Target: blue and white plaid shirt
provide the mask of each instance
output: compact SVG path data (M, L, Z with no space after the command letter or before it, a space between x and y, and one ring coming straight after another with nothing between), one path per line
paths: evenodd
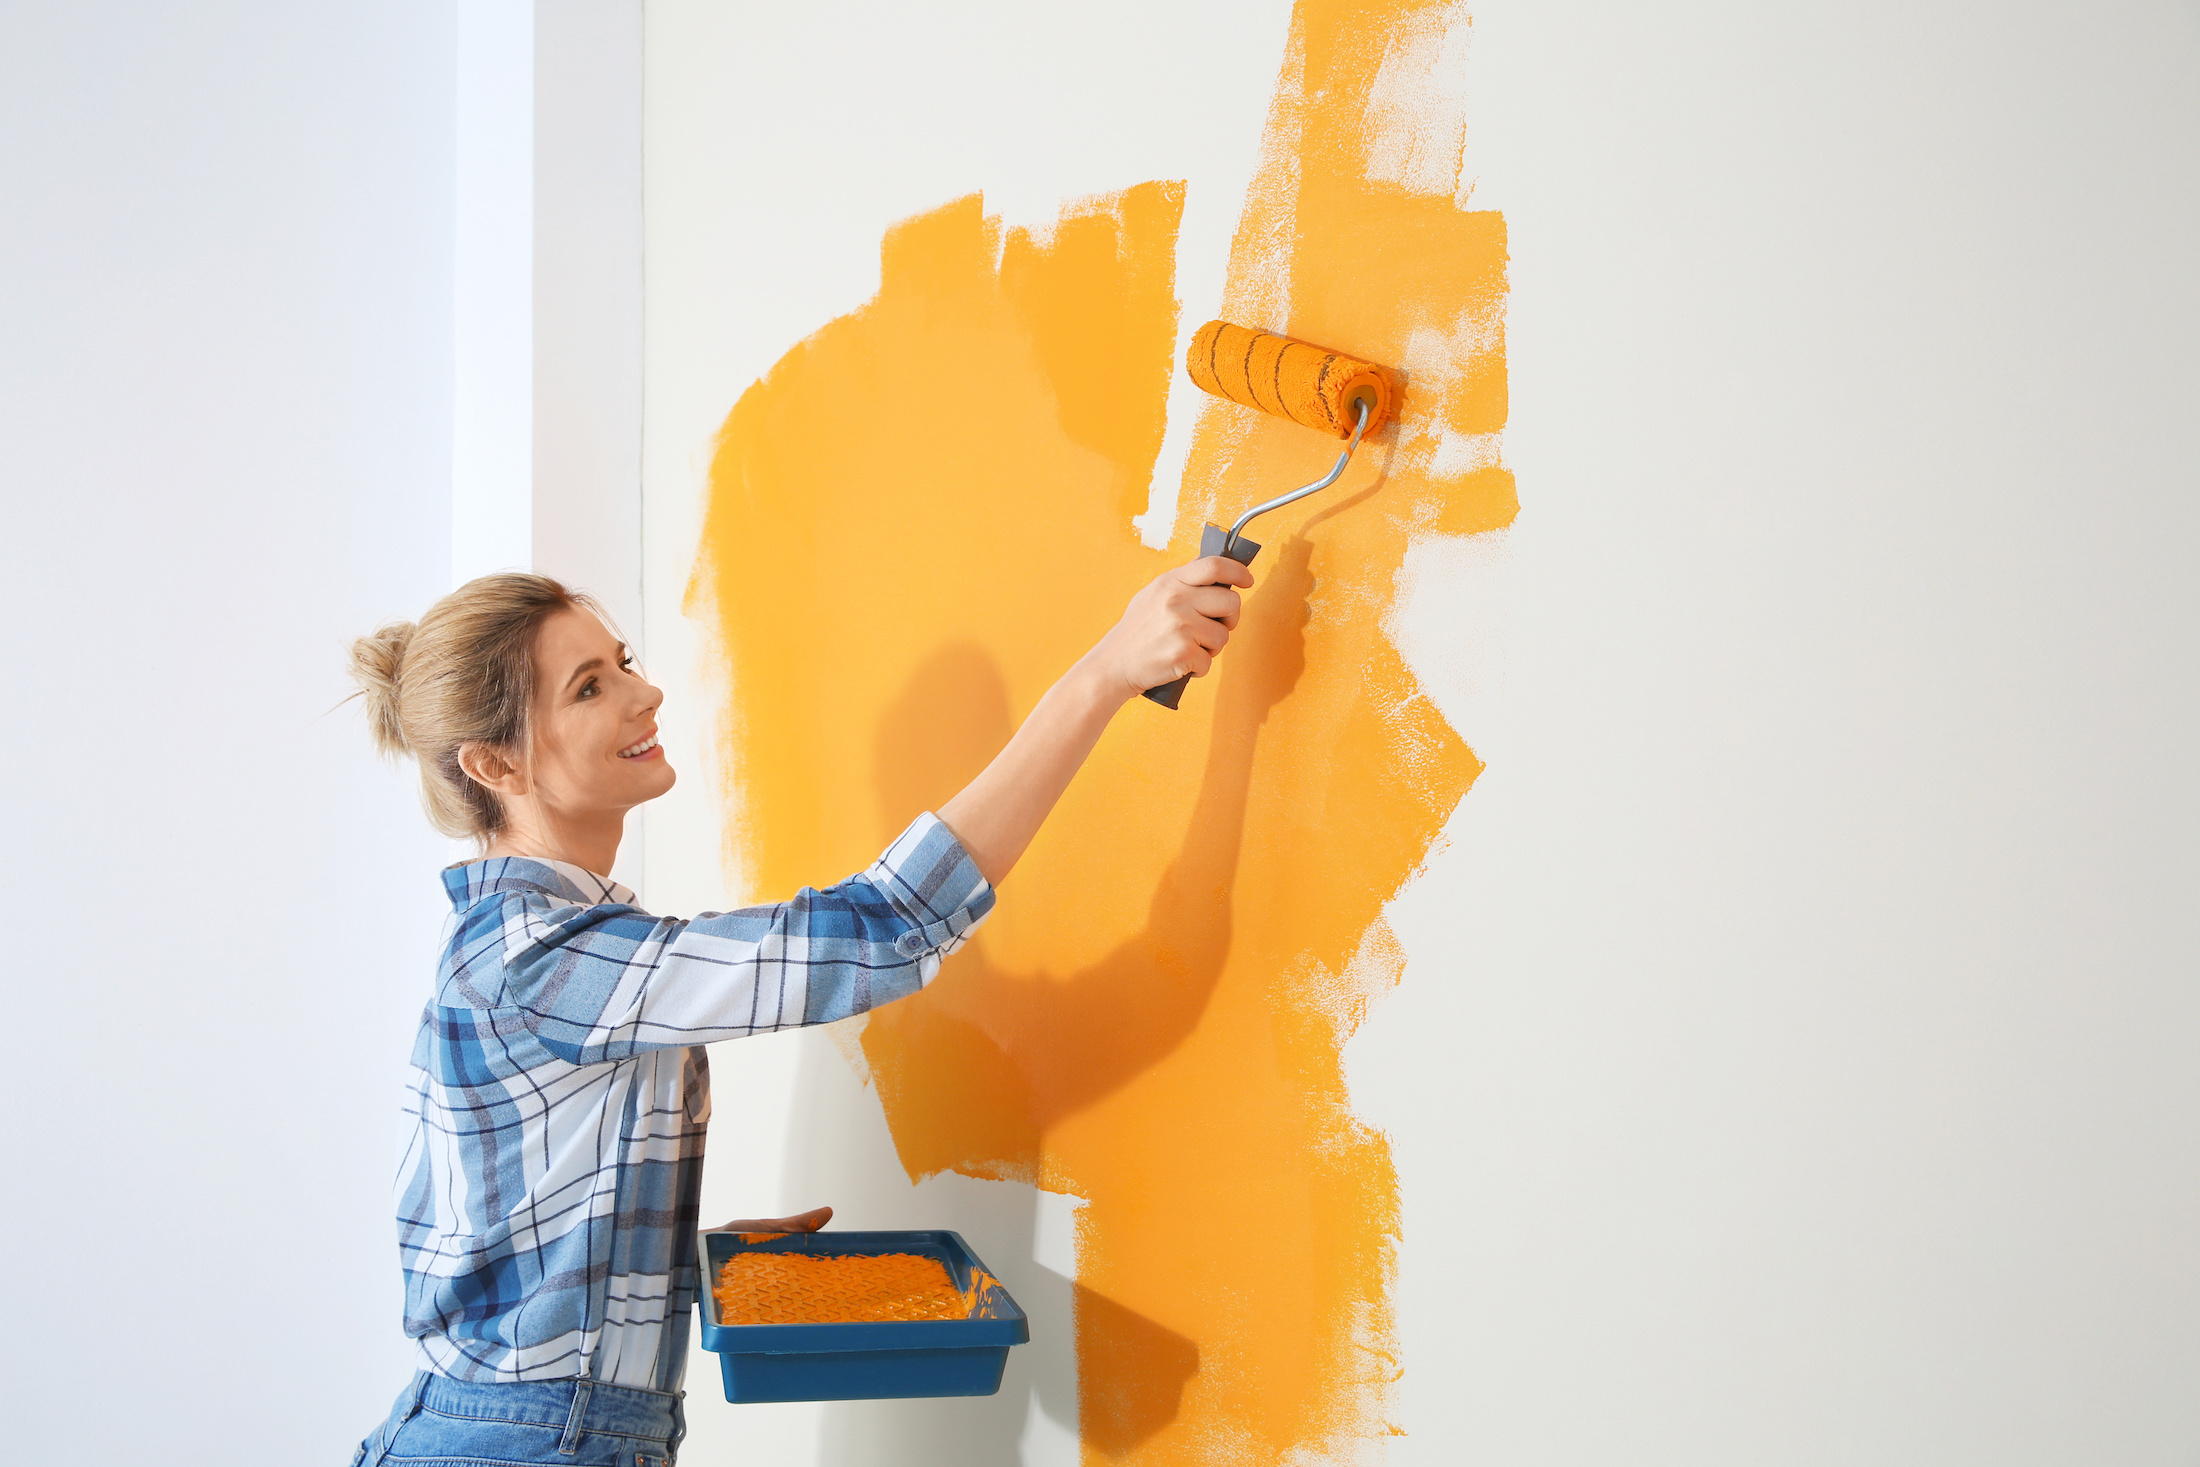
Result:
M782 904L679 921L642 913L628 890L567 863L496 857L443 873L457 916L415 1044L406 1109L412 1124L396 1186L400 1249L406 1280L406 1327L429 1370L466 1380L542 1380L578 1377L660 1390L679 1388L699 1281L694 1240L709 1098L705 1043L847 1017L919 990L991 909L995 895L951 832L929 813L913 823L866 873Z

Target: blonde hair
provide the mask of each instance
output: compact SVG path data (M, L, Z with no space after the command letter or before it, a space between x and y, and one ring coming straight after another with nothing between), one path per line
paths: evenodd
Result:
M535 684L534 640L542 624L556 612L575 607L603 615L593 599L547 576L509 571L477 578L439 600L416 623L393 623L352 643L349 669L364 702L371 736L381 753L414 756L420 771L423 804L430 822L442 833L487 844L506 828L507 814L496 793L472 779L460 765L461 746L475 742L524 760Z

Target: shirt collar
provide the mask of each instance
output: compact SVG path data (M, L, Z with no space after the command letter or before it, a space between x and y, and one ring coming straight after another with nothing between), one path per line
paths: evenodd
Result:
M453 907L462 911L492 894L514 891L540 891L586 905L634 905L636 895L626 887L567 862L519 857L494 857L444 868L442 878Z

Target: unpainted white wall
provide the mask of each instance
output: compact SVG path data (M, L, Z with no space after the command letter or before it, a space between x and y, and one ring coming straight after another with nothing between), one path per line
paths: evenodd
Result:
M1875 4L1823 12L1692 1L1659 7L1494 2L1474 7L1463 183L1510 222L1512 419L1503 443L1524 507L1511 532L1417 550L1403 573L1399 641L1488 766L1425 872L1393 907L1411 966L1347 1052L1357 1105L1393 1136L1404 1190L1402 1464L2172 1464L2200 1450L2188 1383L2200 1362L2200 1097L2192 757L2200 363L2200 20L2189 5L2136 0L2089 8ZM799 338L869 295L886 224L977 188L1014 220L1049 216L1061 199L1159 176L1189 178L1181 294L1187 324L1209 316L1289 16L1283 0L1204 6L724 7L656 0L648 28L647 630L683 785L651 818L651 900L673 911L726 899L706 707L722 695L679 614L712 432L744 387ZM726 1214L835 1202L851 1223L960 1225L1058 1332L1059 1217L1019 1188L899 1181L875 1103L823 1033L723 1047L706 1210ZM996 1401L733 1409L707 1401L709 1356L690 1375L698 1451L821 1464L1066 1460L1063 1359L1033 1345Z
M456 7L455 402L452 551L454 583L502 569L534 569L591 591L630 633L640 622L640 515L642 262L640 0L465 0Z
M451 584L503 570L534 570L592 594L627 638L639 645L641 620L642 184L642 9L640 0L463 0L455 6L454 352L451 545ZM628 840L613 874L629 886L641 885L642 843Z
M1434 548L1414 560L1402 634L1450 717L1490 763L1450 827L1455 846L1397 906L1413 967L1348 1055L1356 1101L1397 1139L1406 1199L1404 1462L1743 1464L2177 1464L2200 1454L2190 1383L2200 1365L2200 941L2193 922L2200 589L2189 550L2200 527L2200 11L2154 0L2059 8L1942 2L1840 8L1491 4L1476 9L1467 166L1512 229L1510 462L1524 508L1503 549Z
M483 571L531 564L596 591L629 627L639 622L640 10L637 0L446 1L432 4L6 7L0 20L0 477L8 510L0 589L22 647L7 731L10 885L24 908L0 975L17 1054L6 1067L10 1193L5 1239L12 1320L0 1382L9 1460L291 1462L345 1458L409 1375L389 1194L404 1065L447 911L436 870L455 853L418 815L411 772L376 764L342 672L345 643Z
M0 976L7 1039L1 1251L8 1327L0 1333L0 1456L12 1462L268 1464L345 1460L409 1371L388 1198L404 1062L446 909L436 875L445 847L420 818L410 780L373 759L342 672L347 639L425 608L450 570L454 20L447 4L82 4L0 7L0 596L12 651L0 742L8 808L0 857L11 913Z
M642 102L642 0L535 0L533 343L533 561L535 568L591 589L629 637L639 638L641 618L640 517L643 295Z

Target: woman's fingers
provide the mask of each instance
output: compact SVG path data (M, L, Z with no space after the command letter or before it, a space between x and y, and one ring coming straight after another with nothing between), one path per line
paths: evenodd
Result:
M1246 566L1226 557L1209 555L1163 572L1133 597L1122 619L1095 650L1130 689L1152 688L1185 675L1206 676L1212 669L1214 656L1225 647L1242 611L1239 589L1252 586L1254 577Z
M1188 643L1211 654L1218 653L1227 646L1232 630L1220 621L1205 616L1195 615L1187 618L1180 626L1179 633Z
M1250 587L1254 582L1250 570L1239 562L1224 556L1208 556L1188 563L1172 572L1176 577L1189 585L1200 586L1218 584L1236 587Z
M725 1231L751 1233L771 1233L814 1232L823 1227L833 1217L833 1210L830 1206L787 1217L740 1219L730 1221L711 1231Z
M1213 668L1214 655L1194 642L1182 648L1175 662L1173 676L1167 681L1173 681L1175 677L1189 676L1197 678L1206 676Z
M1239 620L1241 600L1237 587L1251 585L1253 577L1247 567L1227 557L1211 556L1195 560L1164 575L1165 601L1176 643L1170 655L1178 676L1202 677L1211 673L1215 655L1223 650Z
M1241 598L1236 590L1220 586L1209 586L1195 589L1186 597L1186 604L1202 618L1221 623L1224 627L1235 630L1241 610Z

